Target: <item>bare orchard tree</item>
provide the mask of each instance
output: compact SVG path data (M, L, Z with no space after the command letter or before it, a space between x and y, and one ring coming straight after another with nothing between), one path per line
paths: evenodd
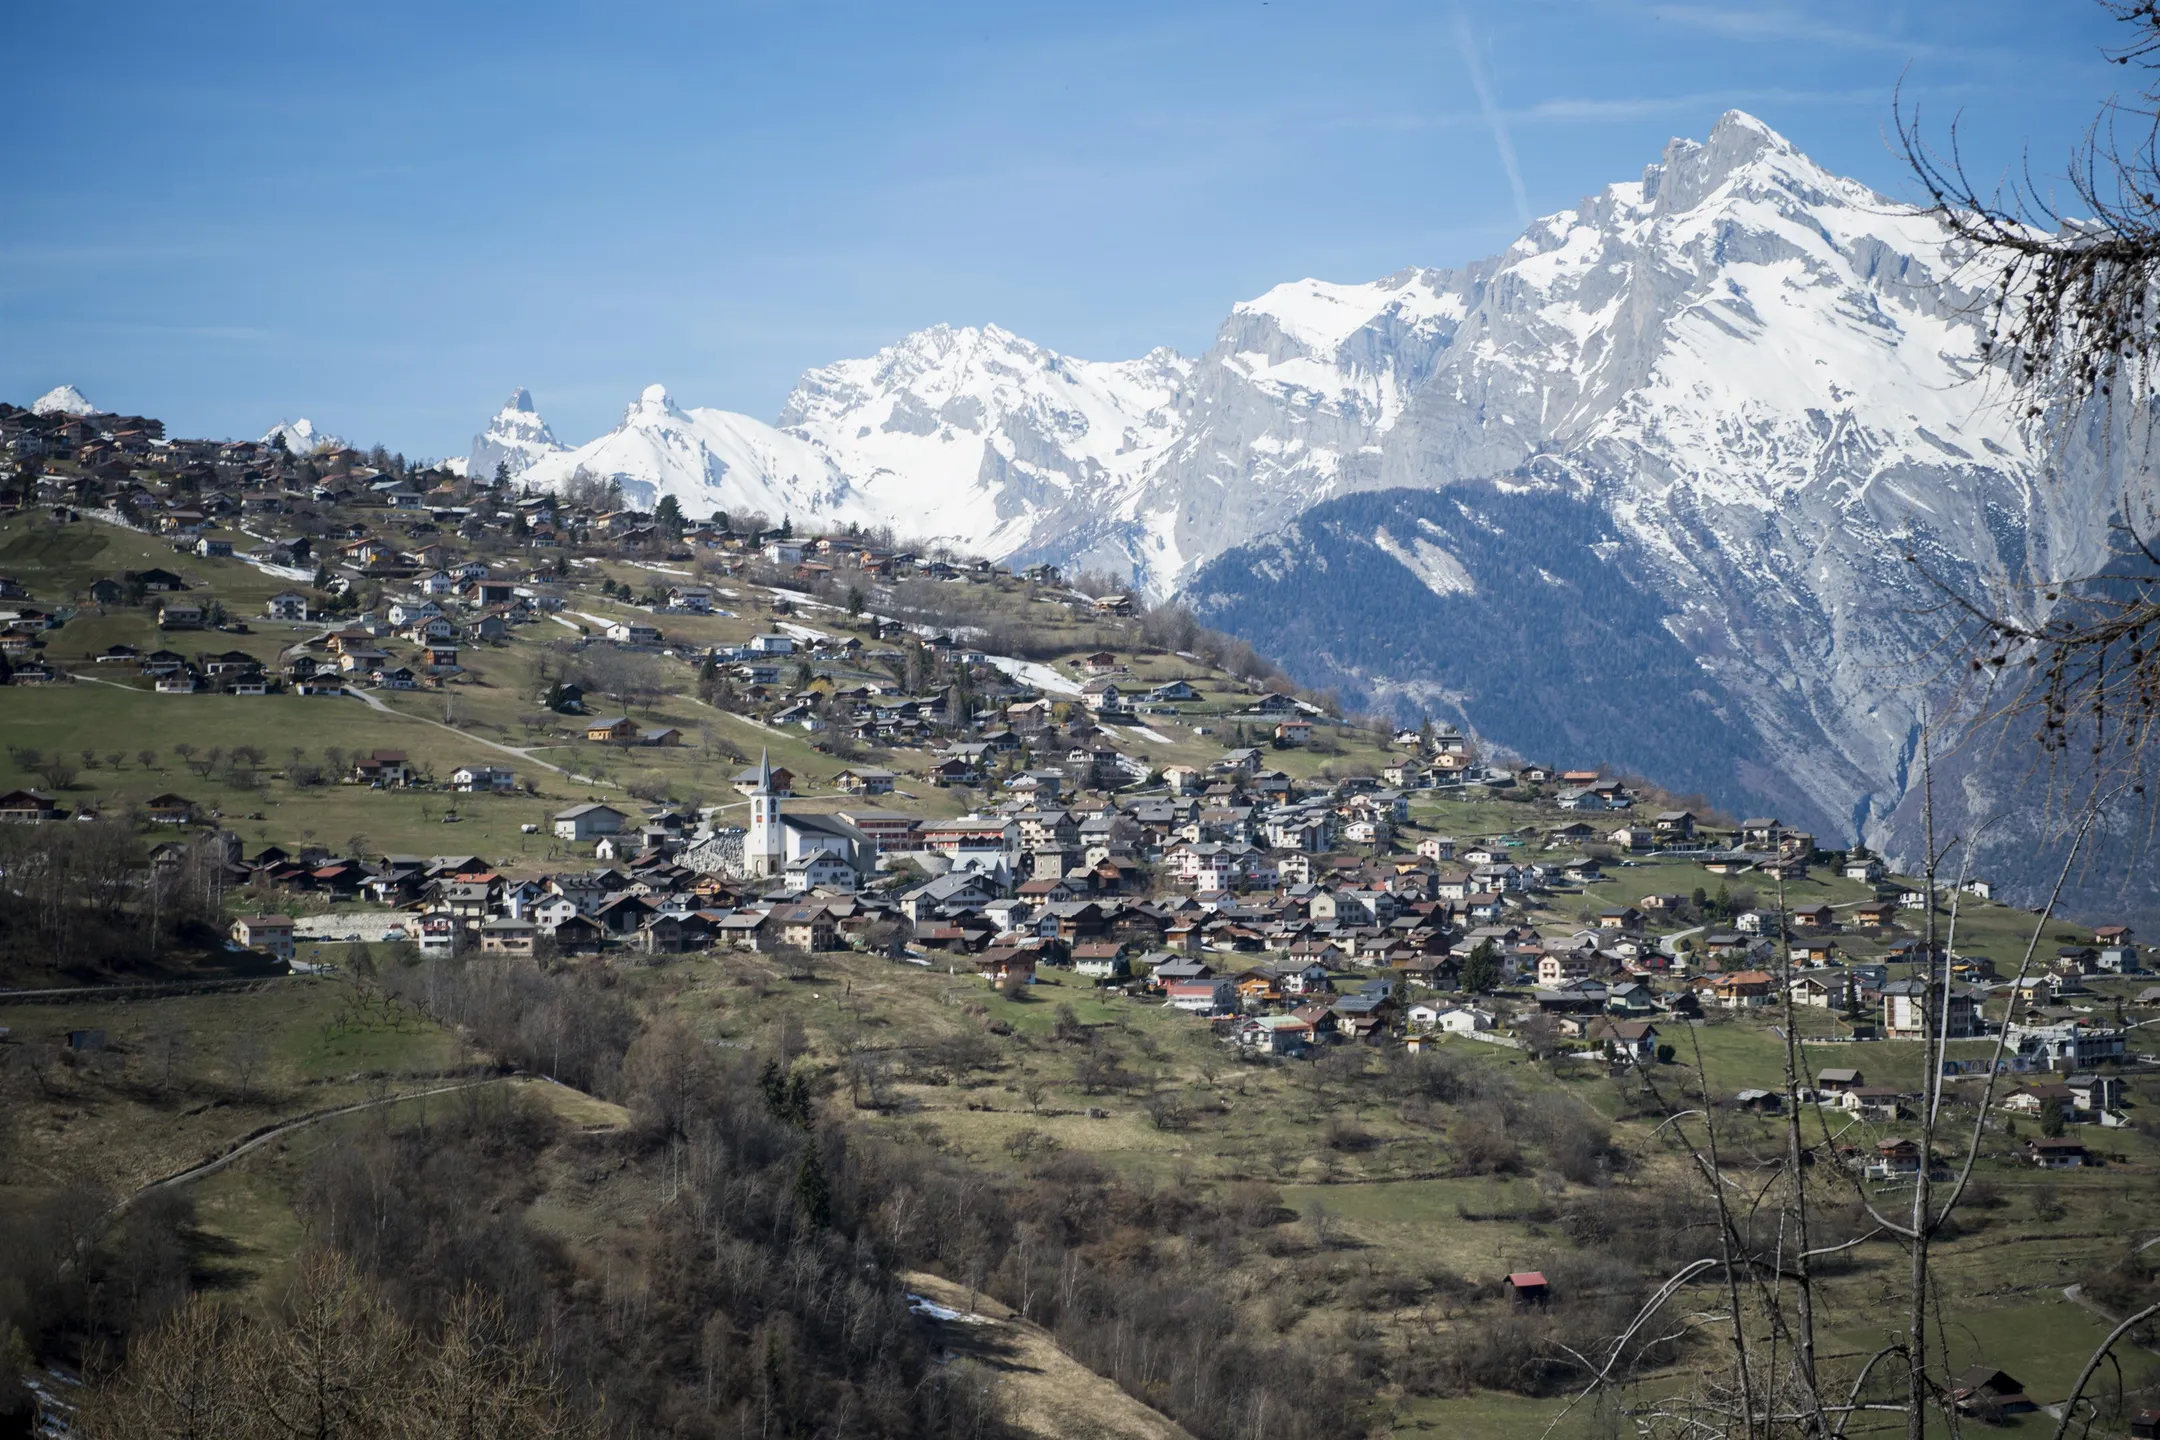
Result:
M677 692L684 688L687 678L670 671L658 657L596 645L579 654L575 663L578 672L587 688L613 697L626 708L652 705L663 695Z
M253 1081L269 1057L268 1044L259 1031L244 1029L234 1033L227 1043L225 1058L239 1089L239 1097L244 1103L251 1098Z

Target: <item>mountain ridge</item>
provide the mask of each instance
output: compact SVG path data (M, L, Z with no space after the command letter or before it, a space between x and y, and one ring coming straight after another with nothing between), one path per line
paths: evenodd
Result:
M2088 426L2061 452L2048 443L2060 417L2015 414L1987 378L1976 291L1938 220L1821 168L1758 118L1732 111L1702 141L1675 139L1641 172L1535 221L1502 253L1452 269L1412 266L1367 283L1294 280L1234 306L1205 353L1078 362L992 326L920 331L870 356L808 371L771 427L740 417L743 434L789 436L809 453L770 495L804 519L891 524L903 540L943 539L1015 563L1045 560L1126 576L1153 595L1185 594L1210 622L1253 641L1300 679L1406 715L1450 706L1495 741L1515 746L1522 722L1479 710L1514 654L1486 649L1482 675L1386 638L1408 613L1537 611L1548 583L1624 577L1600 634L1647 655L1680 646L1719 726L1697 748L1728 780L1703 787L1723 802L1786 806L1828 833L1909 848L1913 749L1928 690L1912 667L1933 641L1935 594L1903 558L1913 552L1953 586L2000 592L2025 575L2093 572L2107 562L2110 519L2151 496ZM1583 507L1603 538L1571 557L1471 553L1461 527L1510 492ZM1351 576L1375 566L1412 578L1438 611L1407 591L1369 607ZM1301 576L1295 598L1339 625L1288 624L1266 567ZM1614 758L1633 732L1582 733L1575 758ZM1466 487L1481 496L1456 518L1411 503ZM1346 502L1371 493L1412 508L1385 524ZM652 475L652 489L704 494L687 471ZM1598 685L1597 656L1578 654L1577 684Z

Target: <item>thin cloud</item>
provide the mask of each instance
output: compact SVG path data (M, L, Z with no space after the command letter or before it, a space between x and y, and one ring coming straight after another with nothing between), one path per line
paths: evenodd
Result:
M1741 89L1705 92L1666 97L1628 97L1612 98L1562 97L1538 102L1528 107L1507 112L1508 121L1517 123L1638 118L1679 111L1775 105L1882 105L1885 99L1880 89L1820 90Z
M1839 48L1876 51L1915 56L1934 53L1938 47L1925 43L1828 24L1804 13L1772 7L1677 4L1657 4L1648 8L1653 17L1735 40L1766 42L1797 41Z
M1458 8L1453 15L1456 44L1478 101L1481 119L1492 135L1501 164L1509 182L1519 220L1527 227L1531 218L1526 189L1504 115L1497 102L1464 13Z
M1582 121L1621 120L1676 114L1710 117L1734 107L1758 112L1784 106L1882 106L1886 99L1879 89L1819 90L1754 87L1661 96L1610 97L1562 96L1499 112L1506 126L1564 124ZM1489 128L1490 117L1465 111L1421 114L1398 112L1379 114L1362 113L1332 117L1327 121L1337 128L1412 131ZM1960 94L1967 86L1928 87L1927 94Z

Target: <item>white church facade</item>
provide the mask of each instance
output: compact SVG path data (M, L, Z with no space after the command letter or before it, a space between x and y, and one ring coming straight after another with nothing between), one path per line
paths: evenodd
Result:
M681 860L692 869L756 881L787 879L796 888L849 888L874 861L876 850L866 833L835 815L786 813L773 780L769 755L761 755L756 783L748 788L750 812L747 829L714 832L710 838L686 850Z

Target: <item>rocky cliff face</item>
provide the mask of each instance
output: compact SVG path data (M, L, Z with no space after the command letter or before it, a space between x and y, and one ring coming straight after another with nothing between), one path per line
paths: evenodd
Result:
M522 476L541 461L566 450L537 411L528 389L518 387L481 433L475 436L467 458L465 474L483 480L492 478L500 466L511 476Z

